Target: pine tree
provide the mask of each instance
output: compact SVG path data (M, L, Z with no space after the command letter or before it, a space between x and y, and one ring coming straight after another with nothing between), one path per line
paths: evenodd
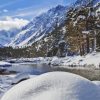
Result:
M66 22L66 33L67 31L65 38L66 36L66 39L69 45L69 50L76 53L76 52L80 54L80 55L84 55L93 51L96 51L96 43L97 45L96 41L97 41L96 39L97 31L95 27L96 27L96 22L97 18L95 12L95 7L93 5L93 1L89 0L88 0L88 4L85 6L78 8L74 8L76 9L71 8L68 12L66 19L67 19Z

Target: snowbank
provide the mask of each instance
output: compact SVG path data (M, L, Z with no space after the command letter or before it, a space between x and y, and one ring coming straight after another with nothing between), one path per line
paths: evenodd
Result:
M37 64L35 63L40 62L44 60L44 58L42 57L38 57L36 58L22 58L12 59L8 59L7 62L14 63L34 63Z
M89 67L93 67L100 68L100 53L93 53L89 54L85 56L67 56L64 58L54 58L56 57L52 58L51 64L54 65L67 66L74 66L78 67L76 66L80 67L78 66Z
M96 85L90 81L80 76L74 74L63 72L51 72L49 73L43 74L34 78L24 81L15 86L6 93L5 94L2 98L1 100L100 100L100 90L97 85Z
M63 58L53 57L44 57L30 58L24 58L16 59L16 61L14 62L19 63L17 62L22 63L28 63L29 62L31 64L38 64L36 65L43 64L47 64L55 66L68 66L83 67L89 67L100 68L100 53L94 53L96 52L89 54L85 56L67 56ZM12 59L11 61L13 61Z
M11 64L7 62L1 61L0 62L0 66L5 67L11 66Z

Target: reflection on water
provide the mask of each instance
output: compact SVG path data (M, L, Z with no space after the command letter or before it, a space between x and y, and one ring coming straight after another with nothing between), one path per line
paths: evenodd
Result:
M50 71L50 66L45 64L39 64L41 65L37 64L39 65L33 64L26 64L28 63L24 64L26 63L22 63L20 64L13 64L11 68L10 66L7 70L9 71L20 72L20 73L23 72L37 75L40 74Z

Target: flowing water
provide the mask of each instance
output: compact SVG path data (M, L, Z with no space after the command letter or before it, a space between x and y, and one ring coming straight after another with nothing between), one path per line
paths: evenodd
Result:
M50 66L45 64L39 64L25 63L15 63L17 64L12 64L12 66L6 69L10 72L21 73L26 73L38 75L46 72L50 71Z

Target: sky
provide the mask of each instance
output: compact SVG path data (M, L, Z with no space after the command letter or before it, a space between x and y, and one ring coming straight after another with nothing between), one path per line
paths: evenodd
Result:
M58 5L68 5L76 0L0 0L0 20L4 20L5 18L9 16L9 17L16 18L23 18L29 20L38 15L48 10L49 9Z
M6 31L10 30L14 28L18 29L26 25L37 16L41 15L40 14L45 12L52 8L57 6L58 5L65 5L63 6L69 5L76 0L0 0L0 31L2 30L6 30Z

